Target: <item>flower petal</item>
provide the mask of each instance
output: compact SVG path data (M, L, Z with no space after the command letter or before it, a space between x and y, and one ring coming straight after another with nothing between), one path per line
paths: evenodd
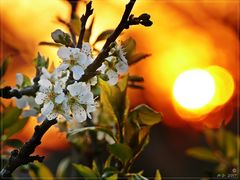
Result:
M16 106L20 109L21 109L27 106L27 102L25 98L23 97L19 99L16 99Z
M16 84L20 86L21 86L24 80L23 74L20 73L16 73Z
M62 46L62 48L61 46L57 52L58 57L62 59L63 60L69 60L70 58L70 49L64 46Z
M84 42L82 45L82 47L81 52L85 53L87 55L91 55L91 47L89 43Z
M121 61L120 61L116 64L115 68L116 67L118 74L123 74L127 72L128 70L128 65L125 63Z
M71 96L76 96L80 94L81 84L76 82L76 81L72 84L67 86L67 90L69 91Z
M27 117L34 116L37 114L37 110L33 109L29 109L31 110L26 110L22 112L22 116L23 118Z
M89 82L91 86L95 86L96 85L98 81L97 76L95 76L89 80Z
M62 93L63 91L62 87L61 86L61 82L60 81L56 81L54 87L54 92L57 93Z
M85 109L81 106L77 105L73 105L72 110L74 120L75 118L78 122L82 122L86 120L87 119L87 115Z
M57 118L58 114L59 113L53 112L49 113L46 117L48 120L52 120L56 118Z
M35 102L39 105L43 104L47 97L47 94L41 92L37 92L35 99Z
M66 94L63 93L59 94L57 97L56 95L55 101L57 104L61 104L65 99L65 95Z
M117 72L114 71L110 69L111 70L106 71L108 72L106 73L109 79L107 82L111 85L115 85L118 81L118 76Z
M51 74L49 73L45 67L42 67L42 74L43 72L42 77L43 75L46 79L50 79L51 78Z
M41 113L46 116L52 112L54 108L54 105L52 101L47 102L49 103L45 103L41 110Z
M57 72L60 72L66 70L69 66L69 64L64 62L57 67Z
M47 91L45 90L49 91L52 87L52 84L48 79L42 78L38 81L38 82L40 86L40 90L43 91Z
M84 73L84 71L82 67L77 65L76 65L71 68L71 69L73 73L73 77L75 80L79 80Z
M88 118L92 119L91 114L90 113L95 111L96 110L96 106L93 104L88 104L87 106L87 110L86 108Z
M92 92L90 92L83 94L83 93L79 95L79 102L82 104L93 104L94 102L94 97Z
M91 63L88 59L87 55L81 52L80 51L79 56L77 60L78 64L82 66L84 69Z

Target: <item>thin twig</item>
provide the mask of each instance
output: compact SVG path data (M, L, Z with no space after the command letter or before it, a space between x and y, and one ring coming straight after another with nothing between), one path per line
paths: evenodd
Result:
M86 6L86 11L84 15L83 14L80 20L81 20L81 29L78 41L77 47L81 49L82 48L82 44L84 36L86 23L88 19L93 13L92 5L92 1L90 1Z
M6 166L2 169L0 173L0 177L3 178L3 177L7 178L11 177L12 172L17 168L22 165L27 164L36 160L40 162L42 162L44 158L44 156L40 156L38 155L34 156L30 156L35 150L36 147L41 144L41 140L43 136L50 127L57 123L57 120L55 119L53 120L46 120L40 125L35 126L35 131L33 135L30 140L25 143L19 150L16 149L11 152L11 155Z
M124 29L129 27L128 20L129 17L136 0L130 0L128 4L127 4L123 15L121 20L119 24L112 34L109 37L105 43L101 51L96 58L93 63L89 65L85 71L85 74L81 77L80 81L86 81L93 77L95 75L91 72L94 72L101 66L104 61L104 60L108 55L109 50L110 52L111 47L111 43L113 43L121 33Z

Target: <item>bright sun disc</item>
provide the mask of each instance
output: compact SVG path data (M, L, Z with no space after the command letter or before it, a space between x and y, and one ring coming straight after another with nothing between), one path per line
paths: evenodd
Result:
M183 107L187 109L193 110L198 109L203 107L210 102L214 95L215 91L215 85L214 80L210 73L206 72L208 71L197 69L193 69L195 70L191 70L184 72L178 76L174 84L173 95L177 102Z

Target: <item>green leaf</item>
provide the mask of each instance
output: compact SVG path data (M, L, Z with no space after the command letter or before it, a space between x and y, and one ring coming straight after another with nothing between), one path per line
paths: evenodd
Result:
M20 119L14 123L11 127L6 130L6 134L7 138L13 135L14 134L18 133L19 131L23 129L23 128L27 122L29 118L27 117L25 118Z
M79 17L75 16L74 19L71 19L70 24L69 24L74 34L79 36L81 28L81 22Z
M41 69L43 67L48 68L49 63L49 59L47 57L47 60L44 56L40 56L42 55L38 52L38 54L36 58L35 57L34 62L36 67Z
M123 165L124 164L133 156L133 153L130 147L124 144L116 143L115 144L109 145L108 146L110 153L117 157L118 159L122 161Z
M55 47L61 47L62 45L58 43L52 42L41 41L39 44L39 45L43 45Z
M187 155L188 155L197 159L211 162L218 162L218 159L217 158L211 150L207 148L201 147L194 147L192 148L191 148L186 151Z
M4 76L7 70L7 68L10 62L10 58L8 57L9 58L5 58L4 57L3 62L0 68L0 79Z
M156 169L155 180L161 180L162 179L161 176L160 172L161 171L157 170Z
M84 35L84 39L82 39L86 42L89 42L90 38L92 34L92 30L95 18L93 17L90 24L89 28L86 29Z
M23 143L23 142L17 139L6 139L8 140L4 141L4 145L6 145L14 148L18 148L22 147Z
M117 139L114 135L111 130L108 129L103 127L92 126L90 127L78 128L71 131L70 130L68 134L70 135L74 135L79 133L83 133L87 131L95 131L95 132L99 131L103 132L107 134L116 142L117 142Z
M149 180L147 178L138 173L139 174L133 173L130 173L126 174L127 178L128 176L130 180Z
M154 111L153 109L148 106L144 104L140 104L142 105L139 105L131 111L129 116L134 119L134 120L139 122L140 125L154 126L153 125L158 123L161 121L162 121L162 115L158 112Z
M138 54L135 54L128 58L128 64L131 65L135 64L142 60L143 60L148 57L152 55L150 54L140 53L136 53Z
M117 121L117 117L115 113L111 102L110 101L111 95L112 97L112 92L111 87L107 84L108 83L104 81L100 79L99 78L100 94L100 101L102 105L103 109L103 111L109 113L112 117L112 118L116 123Z
M106 30L99 34L97 38L94 43L94 45L98 42L104 40L105 40L115 31L113 29L109 29L107 30Z
M22 111L23 110L16 108L18 107L14 107L10 105L10 106L7 107L4 112L2 116L1 117L1 121L3 129L7 128L13 125L15 125Z
M50 180L54 180L53 174L51 172L43 163L35 162L33 163L35 164L31 164L30 167L29 173L30 177L32 177L34 179L43 180L47 179Z
M112 167L108 167L104 169L103 172L102 177L103 179L110 178L114 175L119 173L119 172L116 168Z
M62 159L58 165L56 173L56 177L62 177L66 176L67 169L69 166L71 161L69 157L65 157L67 158Z
M21 88L24 88L32 85L31 81L29 77L23 74L23 82L21 86Z
M140 76L134 75L129 75L128 80L134 82L143 82L144 80L144 78Z
M135 53L136 47L136 41L132 38L131 38L127 39L127 40L123 42L123 46L125 50L126 54L126 58L128 59Z
M90 179L100 179L100 178L93 170L86 166L79 164L75 164L74 162L73 166L82 177L87 180Z

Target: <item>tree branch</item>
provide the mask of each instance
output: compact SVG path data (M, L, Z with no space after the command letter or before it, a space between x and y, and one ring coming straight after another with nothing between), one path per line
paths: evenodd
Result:
M127 4L123 15L121 20L119 24L112 34L109 37L105 43L101 51L96 58L93 63L89 65L85 71L85 73L80 80L81 81L86 81L94 76L94 72L99 68L104 61L104 60L108 55L109 50L110 52L111 47L111 43L113 43L121 33L124 29L129 27L128 19L129 17L136 0L130 0L128 4Z
M81 20L81 29L78 41L77 47L81 49L82 48L82 44L84 36L86 23L88 19L93 13L92 5L92 1L90 1L86 6L86 11L84 15L83 14L80 20Z
M36 160L40 162L42 162L44 158L44 156L40 156L38 155L34 156L30 156L35 150L36 147L41 144L41 140L43 136L50 127L57 123L57 120L55 119L53 120L46 120L40 125L35 126L35 131L33 135L30 140L23 145L19 150L16 149L11 152L11 155L6 166L2 169L0 173L0 177L3 178L3 177L7 178L11 177L12 172L17 168L22 165L27 164Z

